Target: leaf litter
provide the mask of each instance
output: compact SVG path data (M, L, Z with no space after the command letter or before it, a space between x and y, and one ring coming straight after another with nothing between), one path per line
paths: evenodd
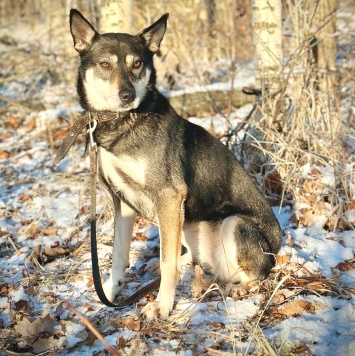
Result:
M167 321L146 322L139 314L140 307L155 298L156 292L143 298L134 306L119 310L105 307L94 299L89 248L87 162L81 156L82 146L76 145L67 159L57 167L53 167L53 158L63 136L55 140L53 148L41 135L19 135L27 139L18 150L19 134L11 125L0 130L9 156L0 160L0 169L7 177L1 180L0 209L0 254L1 282L0 287L1 347L9 352L19 352L65 354L103 354L104 347L64 304L67 300L99 330L109 344L127 354L173 354L177 352L183 355L207 353L263 354L266 342L275 350L281 350L285 339L295 354L336 354L350 355L354 349L354 331L351 326L354 320L354 231L328 232L321 226L295 226L290 220L295 211L289 207L273 208L285 233L283 244L271 276L248 295L231 298L223 295L223 286L219 286L198 266L184 266L177 292L174 311ZM155 277L146 271L147 265L158 258L158 230L139 216L136 222L123 296L128 296ZM98 208L99 228L99 256L103 278L107 278L112 255L112 206L104 190L100 189ZM283 285L275 291L277 283L284 278ZM209 120L200 120L200 124L206 125Z

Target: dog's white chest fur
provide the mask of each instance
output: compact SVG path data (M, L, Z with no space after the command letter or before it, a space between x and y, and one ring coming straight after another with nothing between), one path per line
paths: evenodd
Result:
M116 156L101 147L100 146L98 153L98 160L100 173L103 178L108 182L114 193L121 197L132 205L132 207L153 221L155 221L155 211L154 206L151 200L143 191L146 183L145 179L145 175L147 164L144 159L135 158L125 155Z

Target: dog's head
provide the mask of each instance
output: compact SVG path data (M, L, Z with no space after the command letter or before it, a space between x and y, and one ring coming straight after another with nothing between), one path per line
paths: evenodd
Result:
M153 56L158 50L166 30L168 14L164 14L158 21L140 32L136 36L120 33L109 33L100 35L88 21L83 17L79 11L72 9L70 13L70 27L74 42L74 48L80 54L81 62L79 69L78 90L82 107L87 110L122 112L137 109L144 99L148 91L155 87L156 75L153 63Z

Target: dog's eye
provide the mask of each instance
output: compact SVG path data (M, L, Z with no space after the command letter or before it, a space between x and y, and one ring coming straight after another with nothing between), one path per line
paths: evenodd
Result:
M106 69L110 68L110 64L107 62L102 62L100 63L101 67Z
M138 60L136 60L133 64L133 68L136 69L140 68L142 64L142 61Z

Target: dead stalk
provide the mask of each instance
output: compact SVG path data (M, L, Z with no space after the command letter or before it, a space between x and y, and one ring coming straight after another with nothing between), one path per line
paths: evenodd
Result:
M95 336L105 347L108 351L114 355L119 355L117 356L123 355L121 351L114 348L109 344L108 343L100 333L94 326L91 322L80 313L67 301L65 303L66 307L72 311L79 319Z

